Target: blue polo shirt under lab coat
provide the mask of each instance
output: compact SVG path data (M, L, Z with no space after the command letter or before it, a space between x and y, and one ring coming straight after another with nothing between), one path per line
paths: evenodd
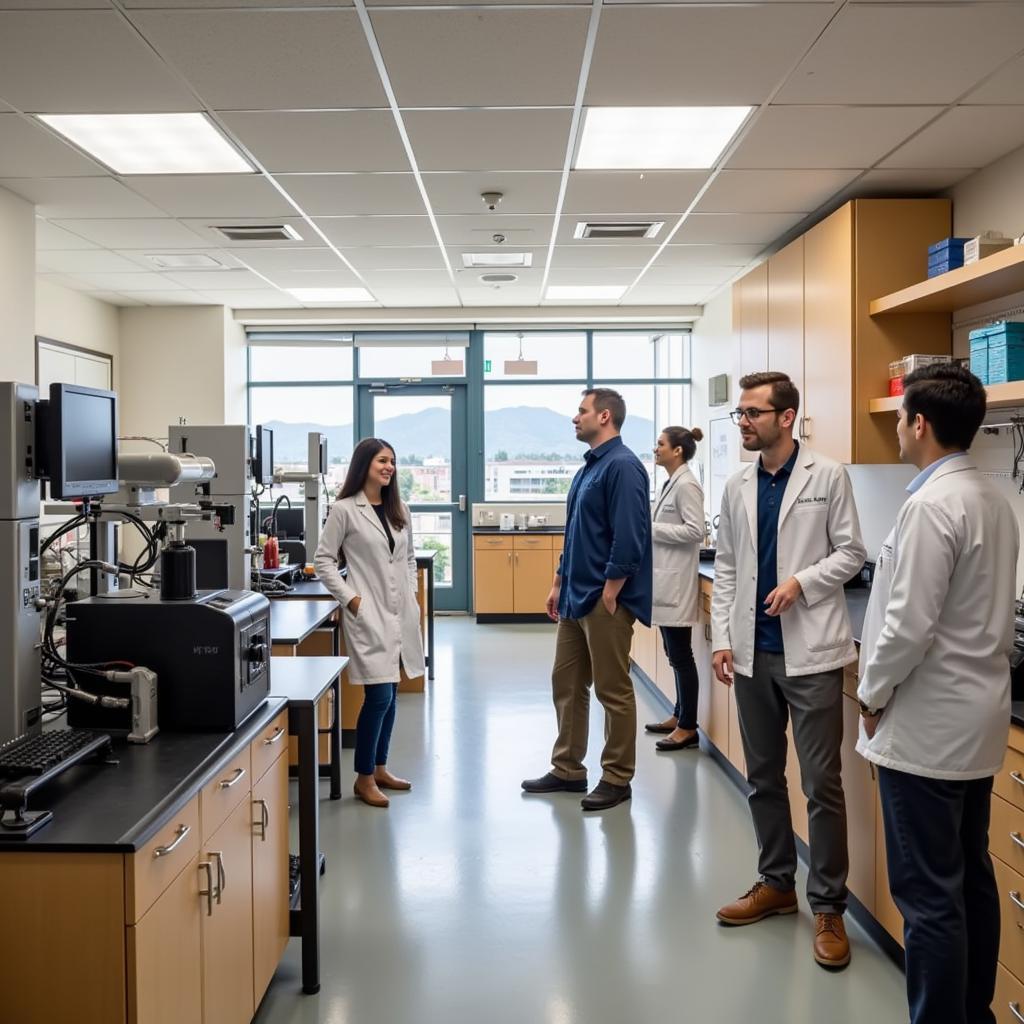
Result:
M560 618L581 619L591 612L600 598L606 579L627 578L617 601L645 625L650 625L653 593L651 525L649 477L639 458L623 444L620 436L584 453L585 465L575 478L568 495L564 548L557 571L562 579L558 610Z
M759 458L757 471L758 487L757 515L758 533L757 543L758 561L755 614L755 650L771 653L784 653L783 637L780 616L770 617L765 612L765 599L778 585L777 559L779 514L785 491L799 452L799 444L796 444L790 458L775 474L768 473L763 467Z

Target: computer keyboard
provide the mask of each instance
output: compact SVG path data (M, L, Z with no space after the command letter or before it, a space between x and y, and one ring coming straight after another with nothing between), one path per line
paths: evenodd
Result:
M56 774L55 769L61 770L110 745L111 741L108 735L85 729L68 728L31 735L22 735L0 746L0 777L9 779Z

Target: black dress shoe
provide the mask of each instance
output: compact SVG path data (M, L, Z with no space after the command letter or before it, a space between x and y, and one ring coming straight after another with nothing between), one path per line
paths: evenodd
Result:
M578 792L587 792L587 780L565 780L549 772L542 777L524 780L521 785L523 790L529 793Z
M580 803L584 811L608 809L631 798L631 788L629 784L621 785L613 784L602 780Z
M656 749L663 751L673 751L691 748L699 748L699 734L696 734L682 741L673 741L666 739L656 741Z
M672 725L667 722L649 723L644 726L645 732L656 734L670 734L676 727L675 720L672 718Z

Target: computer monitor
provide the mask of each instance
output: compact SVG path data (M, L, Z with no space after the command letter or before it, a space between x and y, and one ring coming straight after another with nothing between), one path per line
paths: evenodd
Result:
M259 424L256 428L256 459L254 477L255 483L267 485L273 484L274 461L273 440L273 430Z
M51 497L55 500L69 500L115 493L119 488L117 459L118 406L116 392L63 383L50 384L47 418L48 459Z
M286 507L282 504L278 509L276 515L277 535L279 539L287 539L300 540L304 538L304 522L305 510L300 506ZM260 528L259 532L264 532L263 525L266 520L273 515L273 506L261 505L259 518Z

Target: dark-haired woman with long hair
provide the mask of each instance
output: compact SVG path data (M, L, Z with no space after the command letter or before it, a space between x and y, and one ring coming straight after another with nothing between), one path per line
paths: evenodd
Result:
M357 722L355 756L355 796L373 807L388 807L389 801L382 789L409 790L412 784L391 774L387 768L388 750L396 714L398 684L401 666L411 678L424 673L424 659L416 591L416 566L410 509L400 499L395 450L382 439L368 438L356 445L339 497L327 518L315 557L316 574L342 606L343 627L349 659L349 683L364 686L364 700ZM348 569L344 578L338 568L343 565Z
M699 581L699 547L704 535L704 497L702 488L687 465L696 455L696 445L704 436L700 429L668 426L660 434L654 451L656 464L664 468L669 476L654 506L652 528L654 591L652 623L660 628L664 649L675 676L677 698L673 715L665 721L646 725L647 732L668 734L655 745L661 750L678 750L699 746L697 711L699 680L692 649L692 627L698 623Z

